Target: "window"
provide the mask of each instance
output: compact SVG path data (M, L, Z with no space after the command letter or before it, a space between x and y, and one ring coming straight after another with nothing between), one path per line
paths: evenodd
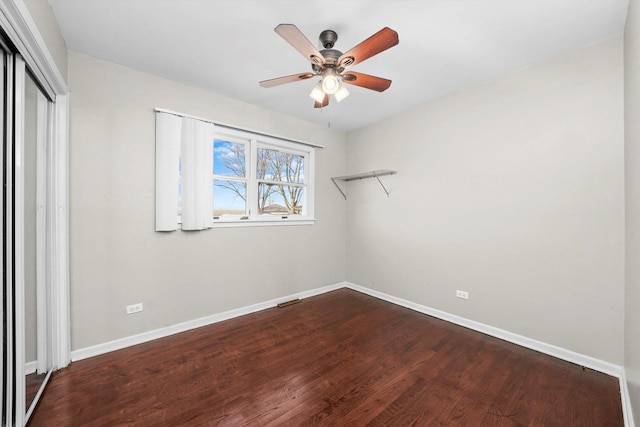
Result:
M262 223L309 221L313 219L313 188L312 183L313 157L313 147L306 146L275 138L217 126L213 143L213 209L214 223L231 223L244 222L257 224Z
M296 224L312 223L313 219L313 186L312 176L314 156L314 148L280 139L256 134L246 131L216 126L213 143L213 160L212 193L214 226L263 225L291 223ZM178 204L178 216L181 216L182 186L182 169L179 165Z
M218 226L293 225L312 224L314 220L314 150L321 145L295 141L215 123L208 120L156 108L156 231L202 230Z

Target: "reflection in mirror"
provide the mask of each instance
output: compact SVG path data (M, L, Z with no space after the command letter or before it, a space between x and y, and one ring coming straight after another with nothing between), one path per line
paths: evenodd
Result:
M2 379L0 382L0 425L5 426L7 419L7 398L5 392L10 381L8 369L8 342L10 335L8 320L8 290L6 285L5 250L5 231L3 227L2 232L3 239L0 248L0 262L2 262L2 271L3 285L1 291L2 295L0 303L0 321L2 324L2 338L0 341L0 357L1 367L0 376ZM6 51L3 47L2 39L0 39L0 117L5 118L5 110L4 106L6 81ZM4 144L0 151L0 162L3 166L1 180L3 185L0 191L0 203L2 206L2 225L6 220L6 187L5 174L6 170L5 159ZM0 119L0 138L3 138L6 130L4 121Z
M42 160L47 129L47 100L27 73L25 85L24 140L24 235L25 323L25 367L26 413L40 390L50 366L48 351L48 333L46 307L46 295L44 277L44 204L42 198L45 189L38 181L44 177Z

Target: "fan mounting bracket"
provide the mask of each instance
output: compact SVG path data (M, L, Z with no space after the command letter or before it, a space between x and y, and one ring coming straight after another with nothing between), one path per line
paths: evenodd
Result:
M338 36L336 32L332 30L325 30L321 32L319 37L322 47L326 49L332 49L335 44L338 38Z

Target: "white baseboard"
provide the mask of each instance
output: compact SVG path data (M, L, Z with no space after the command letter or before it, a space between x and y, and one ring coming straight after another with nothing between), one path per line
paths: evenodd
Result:
M634 427L634 422L631 415L631 405L623 367L566 349L484 324L393 296L358 285L348 282L344 285L349 288L400 306L450 322L527 348L613 376L619 378L623 413L626 427Z
M25 375L29 375L35 373L37 370L37 361L33 361L29 362L26 362L25 365Z
M635 425L633 416L632 409L626 376L625 371L623 371L620 377L620 389L622 401L623 412L625 424L626 427L634 427Z
M274 307L281 302L306 298L342 288L348 288L406 308L438 318L515 344L619 378L625 427L634 427L634 422L631 415L631 404L623 367L566 349L458 316L348 282L343 282L307 291L236 309L231 310L124 338L77 350L71 351L71 360L76 361L132 346L211 324Z
M135 335L72 351L71 356L71 361L77 361L154 340L233 318L241 316L277 306L277 304L299 298L300 299L306 298L324 293L345 287L345 283L338 283L336 284L294 294L264 302L223 312L181 323Z

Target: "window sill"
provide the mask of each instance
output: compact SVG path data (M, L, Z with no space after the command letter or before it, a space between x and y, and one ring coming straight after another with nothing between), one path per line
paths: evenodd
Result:
M313 225L315 222L315 218L307 218L303 219L272 219L268 220L264 219L248 220L215 220L214 223L213 228L242 227L251 227L274 226L286 226L309 225Z
M265 220L267 219L251 220L215 220L212 228L223 228L246 227L284 226L314 225L316 218L306 218L304 219L273 219ZM178 222L178 229L182 229L182 224Z

